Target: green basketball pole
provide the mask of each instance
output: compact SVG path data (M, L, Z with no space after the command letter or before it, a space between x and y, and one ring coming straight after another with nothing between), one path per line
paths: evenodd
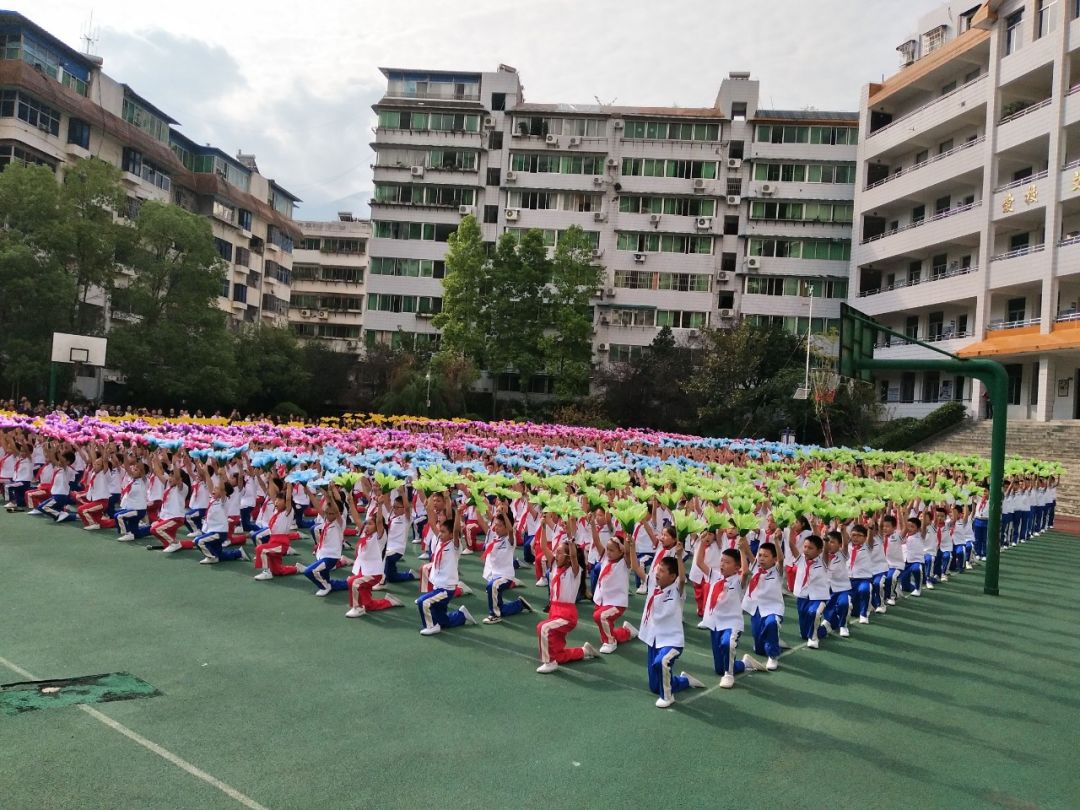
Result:
M57 364L54 362L50 362L49 389L48 401L51 407L56 404L57 369Z

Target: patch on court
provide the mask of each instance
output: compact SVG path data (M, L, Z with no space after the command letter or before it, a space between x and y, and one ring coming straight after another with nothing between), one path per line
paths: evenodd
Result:
M155 687L128 673L111 673L70 678L23 682L0 685L0 715L14 715L34 710L69 707L80 704L93 704L158 696L160 692Z

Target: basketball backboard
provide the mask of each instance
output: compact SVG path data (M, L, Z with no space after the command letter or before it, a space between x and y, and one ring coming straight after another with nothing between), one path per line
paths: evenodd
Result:
M101 367L105 366L107 339L87 336L62 333L53 333L53 340L51 360L57 363L77 363L90 366Z

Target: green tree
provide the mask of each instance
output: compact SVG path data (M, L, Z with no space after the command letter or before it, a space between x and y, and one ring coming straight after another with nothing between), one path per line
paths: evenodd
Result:
M443 297L442 310L431 321L441 332L441 350L469 358L481 365L484 361L484 351L490 324L488 308L489 296L488 288L490 269L479 225L475 217L470 215L463 218L457 230L450 235L445 261L446 274L443 283Z
M110 334L110 362L126 377L128 397L137 402L207 408L236 402L235 369L232 341L226 329L225 314L215 304L224 282L224 266L215 249L209 220L173 205L151 201L142 204L137 223L137 232L130 263L135 274L116 290L114 304L123 317Z
M306 407L311 403L305 400L313 382L312 376L304 361L304 352L294 334L289 329L264 325L257 325L242 331L234 337L237 388L236 399L247 410L261 412L268 411L281 402L294 402Z
M542 343L548 371L555 376L555 394L562 398L571 398L587 394L592 368L592 346L593 328L590 301L602 283L604 270L593 263L593 244L581 228L574 226L560 234L552 265L551 282L547 291L547 306L550 313L550 324Z

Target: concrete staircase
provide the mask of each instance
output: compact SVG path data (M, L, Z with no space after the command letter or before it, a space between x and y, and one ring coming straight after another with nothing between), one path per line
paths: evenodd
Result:
M1070 515L1080 515L1080 420L1060 420L1047 422L1023 421L1010 421L1008 425L1006 449L1007 454L1058 462L1064 465L1067 471L1058 486L1058 512ZM926 452L946 452L989 457L991 436L991 420L965 422L953 430L942 434L918 445L915 449Z

